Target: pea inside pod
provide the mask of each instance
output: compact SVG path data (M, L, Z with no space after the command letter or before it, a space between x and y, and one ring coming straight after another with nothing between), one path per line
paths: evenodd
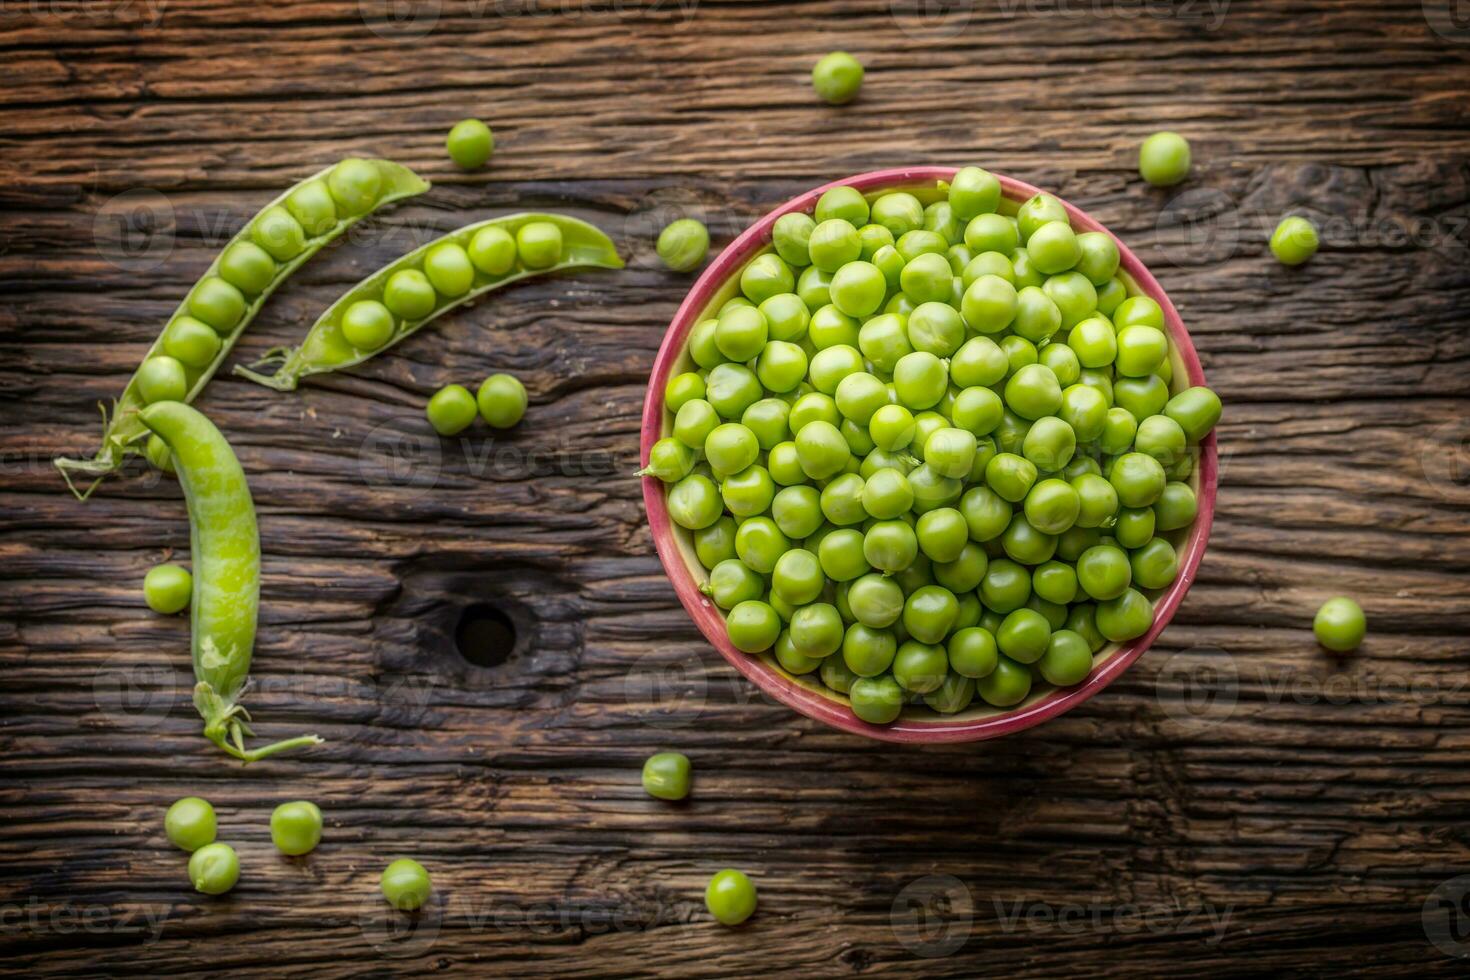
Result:
M120 468L128 455L138 453L148 432L136 413L146 405L166 400L193 401L218 368L273 291L306 260L365 216L395 201L424 192L430 184L409 169L387 160L348 158L313 175L271 201L235 235L175 311L109 413L103 405L104 428L100 448L91 459L61 457L54 461L73 493L84 500L102 478ZM73 479L77 475L94 478L86 490L79 490Z
M583 267L619 269L624 265L611 240L595 226L563 214L521 213L467 225L410 252L362 280L321 314L299 347L271 350L250 369L236 365L235 373L282 392L294 390L302 378L354 367L402 340L444 314L488 292L536 274ZM253 369L274 366L273 374Z

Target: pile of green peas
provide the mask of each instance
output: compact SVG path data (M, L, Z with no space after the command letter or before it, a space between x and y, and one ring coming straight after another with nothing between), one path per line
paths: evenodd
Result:
M1086 679L1102 646L1142 636L1154 622L1150 593L1168 587L1179 571L1175 547L1196 517L1197 501L1189 482L1201 442L1221 417L1220 399L1204 386L1170 393L1172 374L1163 310L1118 279L1119 251L1106 232L1074 232L1062 203L1041 193L1003 214L1000 183L983 169L960 169L943 197L926 204L904 190L867 197L849 186L824 192L812 214L789 212L774 224L772 249L751 260L738 276L739 293L693 329L687 346L692 368L670 379L664 392L672 433L654 444L645 473L665 481L671 520L687 531L708 578L702 589L725 614L729 641L747 654L771 651L786 673L819 676L864 722L889 724L909 702L954 714L979 698L1002 709L1023 702L1036 682L1068 687Z

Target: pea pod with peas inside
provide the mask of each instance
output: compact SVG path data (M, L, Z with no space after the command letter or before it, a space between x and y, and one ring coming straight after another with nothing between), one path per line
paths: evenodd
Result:
M142 451L137 444L149 434L136 410L160 400L191 402L208 382L268 298L285 279L315 253L361 219L392 202L424 192L430 184L402 165L387 160L348 158L305 179L272 201L237 233L179 305L113 407L110 420L103 406L104 429L100 448L91 459L58 458L55 463L75 495L84 500L102 478L120 468L127 456ZM73 474L96 478L85 491L79 491L73 481Z
M225 438L208 418L180 401L163 401L148 405L136 413L140 424L161 438L170 451L187 504L191 524L192 594L191 601L192 657L196 680L193 700L205 723L204 734L222 750L248 763L276 753L322 742L316 735L301 736L253 749L245 748L244 738L251 735L248 712L238 703L247 683L257 623L260 567L260 547L255 511L243 470Z
M269 374L236 365L235 373L280 391L294 390L302 378L353 367L404 339L443 314L500 287L537 274L581 267L620 268L624 265L610 239L593 225L561 214L521 213L466 225L412 251L367 277L336 301L316 321L299 347L274 349L252 367L276 366Z

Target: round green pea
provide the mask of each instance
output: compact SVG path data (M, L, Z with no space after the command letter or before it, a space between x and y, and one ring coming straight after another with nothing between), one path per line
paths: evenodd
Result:
M478 230L471 240L468 250L469 257L476 268L487 275L496 276L504 275L512 269L517 259L517 250L515 238L505 228L490 226Z
M199 797L185 797L174 802L168 809L165 816L165 831L170 842L185 851L193 852L213 842L217 832L217 823L215 811L209 802Z
M138 370L134 380L140 397L147 404L163 401L183 401L188 391L187 375L183 364L175 358L167 355L156 355L145 360Z
M466 429L473 421L477 412L475 399L465 387L455 384L443 387L431 397L426 406L426 415L433 428L442 436L454 435Z
M864 78L863 65L848 52L836 51L821 58L812 69L812 84L819 97L824 101L833 105L847 104L857 97Z
M383 289L382 303L394 314L406 320L420 320L433 311L439 300L434 288L425 274L418 269L401 269L390 276Z
M466 250L456 243L445 243L430 250L424 258L424 272L431 285L438 293L451 297L461 296L469 292L474 282L475 268Z
M144 593L146 604L155 612L168 615L180 612L189 605L192 593L192 577L189 571L177 565L161 564L153 567L145 574Z
M1023 701L1030 692L1032 681L1031 671L1026 667L1006 657L999 657L994 669L987 675L976 680L976 691L985 702L996 707L1011 707Z
M561 261L563 248L563 238L561 229L556 224L546 221L533 221L521 226L516 233L517 252L521 260L527 267L535 269L549 268Z
M800 211L783 214L774 224L772 230L772 243L778 255L790 265L796 267L804 267L810 265L811 260L808 245L811 235L816 223L810 215Z
M277 261L286 262L298 256L305 248L306 231L285 207L272 206L259 215L252 226L251 237L255 243Z
M326 184L318 179L302 185L294 190L286 199L286 208L301 225L307 235L314 238L326 234L338 222L336 205Z
M432 884L429 872L417 861L407 858L400 858L390 863L383 871L380 880L381 892L390 905L401 911L412 912L422 907L431 893Z
M1269 244L1272 252L1281 263L1290 266L1299 265L1309 260L1318 250L1319 240L1316 228L1309 220L1299 216L1288 216L1281 221L1271 236Z
M1092 652L1086 640L1076 632L1062 629L1053 633L1049 639L1047 648L1037 663L1038 669L1047 682L1059 687L1075 685L1086 678L1092 668Z
M1366 634L1366 617L1360 605L1348 596L1337 596L1328 600L1319 609L1314 619L1313 629L1318 642L1328 650L1341 653L1351 652L1359 647Z
M716 920L727 926L738 926L747 920L755 911L757 904L756 888L747 876L738 870L724 869L715 874L708 883L705 894L706 907Z
M658 237L656 245L657 255L667 268L677 272L688 272L698 267L704 260L709 250L710 236L707 227L701 222L692 218L684 218L673 221L663 228Z
M222 278L212 276L202 279L190 294L187 303L188 312L199 320L205 322L221 334L228 333L237 325L244 314L246 303L240 290Z
M377 167L368 161L358 158L349 158L336 165L328 175L327 183L330 193L342 212L350 216L365 214L375 205L382 190L382 176Z
M272 840L279 851L290 856L300 856L309 853L320 843L323 825L322 815L318 805L308 801L294 801L278 805L273 811L270 822Z
M1180 134L1170 131L1162 131L1149 136L1140 146L1138 162L1139 172L1144 180L1157 187L1173 186L1181 182L1188 176L1191 165L1191 153L1189 144Z
M853 682L849 694L852 710L859 719L870 724L883 725L896 720L901 711L906 696L904 690L891 675L885 674L877 677L861 677Z
M235 850L227 844L215 842L206 844L193 851L188 863L188 874L197 892L214 895L224 894L234 887L239 877L239 863Z
M480 385L475 399L479 415L493 428L504 429L516 425L524 416L529 401L524 385L516 378L506 373L497 373L486 378Z
M221 339L212 327L188 315L183 315L171 322L165 330L162 339L163 352L189 367L202 368L213 362L221 349Z
M257 296L271 284L278 272L278 264L265 250L251 241L243 240L234 243L227 248L219 260L218 271L220 278L246 295Z
M995 212L999 204L1001 187L998 179L988 172L978 167L964 167L957 171L949 186L948 201L956 217L967 222L979 215Z
M939 689L948 673L947 653L944 646L910 640L900 646L895 656L892 668L892 677L899 686L910 693L927 694Z
M774 645L781 629L781 620L774 608L767 603L756 600L748 600L738 604L726 615L727 636L735 647L745 653L756 653L769 649Z
M351 304L343 313L340 328L344 338L356 349L367 351L380 349L393 336L395 322L393 315L386 306L376 300L361 300Z
M493 153L494 141L491 129L479 119L469 118L460 121L451 128L446 139L446 149L451 160L462 170L473 170L485 165Z
M691 764L687 756L677 752L664 752L652 755L644 763L641 776L643 788L652 797L668 801L684 800L689 794L691 777Z

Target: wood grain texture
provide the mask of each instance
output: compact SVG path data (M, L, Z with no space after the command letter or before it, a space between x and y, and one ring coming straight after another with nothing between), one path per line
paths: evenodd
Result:
M1470 871L1470 161L1470 33L1431 29L1440 1L1145 5L1047 2L418 3L415 18L385 24L375 0L271 4L38 1L0 7L0 727L0 971L7 975L106 974L636 976L1459 976L1464 966L1428 941L1420 910L1440 883ZM1195 587L1157 646L1103 695L1040 728L999 742L912 750L839 736L761 698L702 641L673 597L646 532L635 469L643 380L688 279L657 268L652 235L674 215L703 216L720 245L768 208L819 182L876 167L974 162L1054 190L1095 214L1139 252L1179 306L1226 410L1216 530ZM147 566L189 547L178 489L137 466L78 505L48 463L94 445L97 401L115 396L172 307L242 220L289 182L352 152L391 156L434 179L434 191L372 220L310 262L271 301L235 351L238 362L295 339L346 285L410 247L466 222L521 208L558 208L601 225L620 243L630 268L526 283L459 313L359 369L280 395L220 376L199 402L237 447L260 511L265 581L251 705L264 738L319 730L323 747L240 770L205 744L188 698L187 623L148 614L138 592ZM533 400L526 423L508 434L431 439L420 410L430 392L495 370L522 376ZM245 868L240 888L222 899L196 897L162 831L163 808L188 793L211 798ZM514 655L492 669L464 662L452 636L463 608L489 600L507 610L520 632ZM1144 187L1133 170L1138 140L1164 126L1189 135L1197 161L1190 183L1169 192ZM1372 629L1360 654L1333 659L1314 647L1308 625L1319 602L1341 592L1361 599ZM430 866L438 898L416 923L389 916L375 894L378 871L398 854ZM716 928L702 910L703 883L723 866L742 867L759 882L761 910L742 930ZM266 828L275 803L313 798L329 816L324 845L305 860L274 854ZM816 56L842 47L869 68L861 99L839 110L816 103L805 78ZM697 790L685 806L647 799L637 781L643 757L669 747L694 758ZM1324 250L1301 270L1276 266L1263 243L1287 208L1310 214L1324 228ZM473 113L495 126L498 153L484 172L453 172L441 148L449 124ZM156 222L120 252L119 214Z

